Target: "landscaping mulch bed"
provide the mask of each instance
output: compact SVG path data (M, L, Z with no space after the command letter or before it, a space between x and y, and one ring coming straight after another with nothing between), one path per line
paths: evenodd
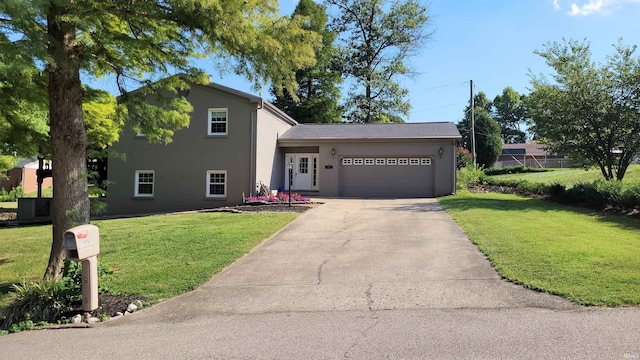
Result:
M0 221L9 221L16 220L17 216L17 209L4 208L0 207Z
M129 305L139 300L144 303L149 300L146 297L137 295L124 295L100 294L98 302L99 307L95 310L88 312L91 317L98 317L102 314L108 315L112 317L119 313L125 314ZM83 315L86 313L79 306L78 308L64 314L64 317L70 318L78 314Z

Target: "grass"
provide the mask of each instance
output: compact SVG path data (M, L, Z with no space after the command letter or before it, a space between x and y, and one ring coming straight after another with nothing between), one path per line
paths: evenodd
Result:
M94 221L100 230L101 251L99 261L112 267L114 274L109 290L116 293L143 295L154 301L174 296L195 289L230 264L297 217L294 213L259 213L251 214L199 213ZM51 226L31 226L16 228L0 228L0 310L4 309L10 299L11 284L40 279L45 270L51 245Z
M17 201L12 201L14 202L0 202L0 209L17 209L18 207Z
M503 277L527 287L559 295L579 304L607 306L640 305L640 221L623 217L595 214L585 210L529 198L497 193L471 194L466 193L439 199L444 208L450 213L470 238L490 260Z
M591 169L586 171L583 169L568 168L564 169L549 169L552 171L544 172L500 175L493 176L496 178L501 179L507 179L511 180L516 179L549 184L555 182L568 185L580 182L591 182L598 179L604 179L599 169ZM628 169L622 182L633 182L640 181L640 164L633 164Z
M51 188L43 188L42 191L42 197L45 198L52 198L53 196L53 188L49 187ZM37 191L33 191L35 192L26 193L22 196L24 197L29 198L36 198L37 196Z

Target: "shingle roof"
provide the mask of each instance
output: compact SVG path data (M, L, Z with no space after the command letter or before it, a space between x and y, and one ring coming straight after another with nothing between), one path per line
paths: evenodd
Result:
M386 124L300 124L291 128L281 135L279 139L282 140L343 139L437 139L447 138L449 139L459 139L461 136L455 124L451 122L432 122L428 123L410 123Z
M523 144L522 143L518 144L502 144L502 153L507 155L514 154L514 149L520 149L519 155L523 149L527 155L539 156L543 156L548 155L548 153L545 148L545 145L537 143L533 140Z

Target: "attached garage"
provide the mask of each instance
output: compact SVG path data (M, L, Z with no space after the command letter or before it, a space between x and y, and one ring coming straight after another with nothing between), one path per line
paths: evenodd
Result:
M278 146L282 154L284 169L284 179L288 178L288 169L292 170L292 189L312 196L327 197L386 197L395 198L418 197L434 197L455 193L456 155L456 143L461 137L454 123L403 123L401 124L301 124L292 127L278 137ZM314 160L314 169L313 186L301 187L307 174L305 165L295 160L306 157ZM288 181L284 181L285 189L288 189Z
M434 197L434 183L431 158L426 156L402 157L390 156L370 157L365 156L343 157L340 163L340 195L347 197Z

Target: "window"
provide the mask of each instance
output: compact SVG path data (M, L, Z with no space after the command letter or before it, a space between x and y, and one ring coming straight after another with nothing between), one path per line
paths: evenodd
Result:
M395 158L387 158L387 165L397 165L397 159Z
M352 165L352 159L350 158L343 158L342 161L342 165Z
M307 157L301 157L299 160L299 166L298 173L303 174L307 174L309 169L309 158Z
M135 173L135 184L134 195L137 197L154 197L154 170L137 170Z
M421 158L420 160L420 164L422 165L426 165L427 166L431 165L431 158Z
M317 157L313 157L313 182L312 186L315 188L317 185Z
M384 158L376 158L375 160L375 164L378 165L385 165L386 163L386 159Z
M209 197L226 197L226 186L227 172L223 170L211 170L207 171L206 178L207 183L206 196Z
M211 108L208 112L209 116L208 129L208 135L227 135L228 131L227 127L228 125L228 110L225 108Z
M420 159L418 158L413 158L409 159L409 164L412 165L419 165L420 163Z
M364 164L367 165L374 165L375 160L372 158L365 158L364 160Z
M353 165L363 165L363 158L354 158L353 161Z
M408 162L408 158L399 158L398 161L398 165L408 165L409 161Z

